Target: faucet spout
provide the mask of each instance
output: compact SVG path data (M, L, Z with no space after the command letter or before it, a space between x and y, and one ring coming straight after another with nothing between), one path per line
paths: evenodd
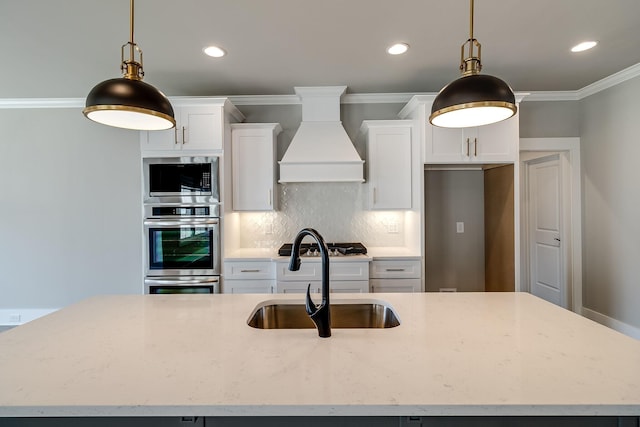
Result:
M318 245L321 257L322 265L322 300L320 304L316 305L311 298L310 291L310 283L307 289L305 310L317 328L319 336L325 338L331 336L330 306L329 293L329 260L328 249L321 235L315 230L311 228L305 228L298 233L293 243L291 259L289 267L289 271L297 271L300 267L300 259L299 255L301 242L305 236L309 236L315 239Z

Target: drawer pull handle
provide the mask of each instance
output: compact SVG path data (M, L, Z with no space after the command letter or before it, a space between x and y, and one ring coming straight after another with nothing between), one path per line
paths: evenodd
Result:
M396 272L405 271L405 269L403 268L386 268L385 271L390 272Z
M241 272L244 273L255 273L260 272L260 269L241 269Z

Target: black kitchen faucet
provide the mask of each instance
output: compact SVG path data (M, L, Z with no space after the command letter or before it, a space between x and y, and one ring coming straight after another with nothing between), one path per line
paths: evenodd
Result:
M311 284L308 285L306 296L306 311L317 328L319 336L324 338L331 336L330 302L329 297L329 252L322 236L315 230L311 228L304 228L297 234L292 247L291 259L289 267L289 271L297 271L300 267L300 246L304 237L309 236L313 237L317 242L319 247L322 264L322 300L320 304L316 306L313 302L310 295L310 288Z

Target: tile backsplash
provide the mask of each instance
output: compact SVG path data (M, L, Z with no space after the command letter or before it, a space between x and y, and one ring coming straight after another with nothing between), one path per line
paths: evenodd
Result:
M278 185L279 197L279 210L274 212L246 212L240 214L240 247L277 249L283 243L291 242L299 230L306 227L315 228L327 242L361 242L367 246L404 246L404 211L376 211L366 210L367 194L365 185L361 183L290 183Z

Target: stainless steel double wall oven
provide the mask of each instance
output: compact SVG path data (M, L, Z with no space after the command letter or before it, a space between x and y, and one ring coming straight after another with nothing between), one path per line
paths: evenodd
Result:
M220 288L221 257L220 252L220 205L219 182L219 157L170 157L166 158L143 158L145 257L145 289L147 293L218 293Z

